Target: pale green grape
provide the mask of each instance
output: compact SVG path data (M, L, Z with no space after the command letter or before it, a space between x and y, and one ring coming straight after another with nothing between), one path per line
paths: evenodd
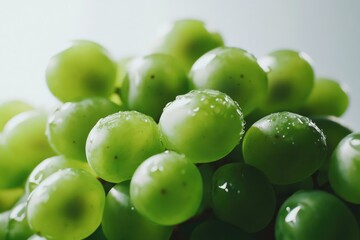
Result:
M94 127L89 134L86 145L86 153L88 161L91 167L99 177L109 182L118 183L125 180L129 180L137 167L147 158L155 154L163 151L164 149L160 141L160 136L158 128L155 122L151 117L135 111L123 111L111 115L100 120Z
M43 161L35 167L29 176L26 183L26 190L29 194L30 193L44 180L51 175L57 171L61 169L70 168L82 169L92 174L94 174L87 162L85 162L73 159L70 159L63 156L54 156Z
M217 47L223 46L223 42L222 38L220 34L215 32L210 32L207 27L202 21L190 19L185 19L176 21L170 25L168 25L163 33L158 40L157 45L152 52L159 52L171 55L181 64L186 71L188 71L194 62L202 55L208 51Z
M32 193L29 197L27 207L27 214L29 225L34 232L39 233L43 236L52 239L82 239L88 236L95 231L101 222L105 200L105 193L101 184L96 178L84 170L67 168L69 169L60 170L45 179Z
M130 188L130 192L131 200L138 211L153 222L163 225L174 225L185 221L195 215L200 205L202 197L202 180L200 172L193 163L183 155L171 151L167 151L153 156L144 161L137 169L132 178Z
M188 90L188 79L185 72L174 58L168 55L162 54L152 54L146 56L134 59L128 64L127 73L123 80L121 91L121 98L126 108L130 110L135 110L144 113L154 118L154 120L158 121L163 109L167 103L175 99L176 95L185 94Z
M116 73L117 70L116 65L110 57L106 50L98 44L88 41L75 41L72 46L60 52L51 58L46 70L46 78L49 89L54 95L56 97L63 102L74 101L82 98L93 97L109 97L115 89Z
M243 49L232 47L220 47L206 53L197 60L192 67L190 73L191 86L196 89L216 89L229 95L233 100L237 101L241 108L244 115L247 115L262 104L267 94L268 86L268 82L266 73L259 65L255 57L251 54Z
M47 128L46 130L47 136L51 145L59 154L64 155L70 158L81 159L86 161L85 146L87 137L90 131L99 119L107 116L120 110L119 106L107 99L103 98L88 98L77 102L69 102L62 105L51 115L47 124Z
M159 127L162 134L162 139L163 143L167 149L176 151L185 154L192 161L197 163L202 162L210 162L218 160L222 158L232 151L242 138L244 126L243 115L238 104L227 95L216 90L194 90L184 95L180 95L172 102L165 107L159 122Z

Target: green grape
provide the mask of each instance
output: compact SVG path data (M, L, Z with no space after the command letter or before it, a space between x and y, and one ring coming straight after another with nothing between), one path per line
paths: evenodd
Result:
M210 32L202 21L189 19L185 19L176 21L167 27L159 39L157 45L153 51L154 52L159 52L171 55L181 64L186 71L188 71L194 62L202 55L208 51L217 47L223 46L223 42L222 38L219 33L214 32Z
M330 184L334 191L341 197L347 201L358 204L360 204L360 191L359 187L360 177L360 132L355 132L344 137L340 143L339 143L334 151L329 164L329 178Z
M8 210L13 207L16 203L21 197L23 195L24 191L22 188L12 188L10 189L0 190L0 212L2 212Z
M113 92L115 88L116 75L117 69L116 65L110 57L106 50L98 44L88 41L75 41L72 46L60 52L51 58L46 70L46 77L48 88L54 95L56 97L63 102L73 101L84 98L93 97L109 97Z
M276 203L274 190L266 176L259 170L251 166L241 163L230 163L221 167L214 173L212 189L212 207L217 217L221 220L232 224L247 232L256 232L266 227L270 222L275 212L275 205Z
M166 106L160 118L159 127L162 134L163 143L167 149L176 151L184 154L191 160L196 163L203 162L210 162L218 160L222 158L232 151L242 138L244 126L243 115L237 103L227 95L216 90L208 90L194 90L184 95L177 96L175 100Z
M249 128L244 137L243 142L243 153L245 162L256 167L264 172L273 184L291 184L303 180L313 174L322 165L326 158L326 141L323 133L309 118L293 113L285 112L271 114L257 121Z
M27 216L26 211L27 205L26 201L22 201L14 207L11 211L11 212L9 216L9 220L7 232L7 240L15 240L26 239L35 233L31 230L27 220Z
M113 114L99 121L91 131L88 137L86 145L86 152L88 161L91 167L98 176L109 182L118 183L125 180L129 180L137 167L147 158L164 150L160 140L160 134L157 126L155 122L151 117L135 111L125 111Z
M330 115L339 117L344 114L348 107L349 103L349 99L348 94L343 85L332 79L324 78L318 78L314 83L314 85L310 95L300 110L303 114L308 115Z
M67 168L56 172L44 180L32 193L29 197L27 204L27 214L29 225L34 232L39 233L43 236L50 239L82 239L88 236L95 231L101 222L105 200L105 193L101 184L96 178L84 170Z
M247 115L262 104L267 94L268 86L267 76L263 69L259 65L255 57L243 49L232 47L220 47L206 53L197 60L192 67L190 73L191 84L194 89L216 89L229 95L233 100L237 101L241 108L244 115Z
M96 229L96 231L91 234L91 235L84 239L85 240L107 240L103 232L101 225Z
M191 217L195 215L200 205L202 196L202 180L200 172L193 163L183 155L171 151L167 151L153 156L144 161L136 170L131 181L130 190L131 200L136 208L140 213L154 222L163 225L173 225L178 224L187 220Z
M188 90L188 79L185 72L172 57L164 54L152 54L146 56L134 59L128 64L127 73L123 80L121 91L121 98L126 108L130 110L135 110L151 116L157 121L161 115L162 111L166 104L174 99L178 95L186 93Z
M295 111L298 107L302 106L310 94L314 84L314 71L311 64L311 60L309 56L303 52L299 52L291 50L277 50L259 59L259 63L268 73L268 80L269 88L266 100L261 106L261 110L267 113L286 110L289 111Z
M55 156L44 160L33 169L27 180L25 188L28 193L30 193L44 180L51 175L57 171L61 169L70 168L82 169L94 175L95 175L90 167L87 162L67 158L63 156Z
M17 177L19 177L23 180L25 180L27 176L35 166L45 158L55 155L55 154L49 143L45 134L46 123L48 118L48 114L38 110L34 110L21 113L12 118L6 125L3 132L3 139L5 147L4 151L8 151L8 161L11 162L0 163L2 166L4 163L7 169L0 170L5 172L5 175L12 174L12 172L16 167L18 170Z
M190 238L190 240L233 240L237 239L246 240L254 240L256 239L249 234L244 232L235 226L228 223L217 220L210 219L201 223L197 226L195 228L192 232Z
M287 199L280 208L276 221L275 230L276 240L286 240L290 239L295 240L337 240L341 239L346 240L354 240L359 239L359 229L355 219L351 212L343 202L331 194L321 191L299 191Z
M18 100L10 100L8 101L7 101L0 103L0 132L1 132L6 124L11 118L20 113L31 110L34 108L32 106L22 101Z
M62 104L50 117L48 121L46 130L47 136L51 145L59 154L64 155L70 158L81 159L86 161L86 155L85 150L86 140L89 133L98 120L120 110L119 106L107 99L103 98L89 98L76 102L70 102Z
M107 196L103 215L102 226L104 233L108 240L116 240L120 239L135 240L142 240L145 238L148 240L168 240L172 231L172 227L159 225L154 223L137 212L130 199L129 186L130 182L126 181L118 184L111 189Z

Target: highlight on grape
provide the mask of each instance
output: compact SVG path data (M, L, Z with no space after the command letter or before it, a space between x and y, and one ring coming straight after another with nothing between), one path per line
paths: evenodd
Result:
M0 104L0 240L79 240L84 239L106 240L225 240L240 239L289 240L359 240L360 208L360 134L348 128L340 119L349 106L349 96L340 81L316 75L311 58L307 53L290 49L280 49L263 56L255 56L239 46L228 46L219 32L210 32L203 21L185 19L174 22L147 54L114 60L104 46L88 40L75 41L70 47L51 56L45 72L48 89L60 102L58 107L49 111L43 110L22 101L10 99Z

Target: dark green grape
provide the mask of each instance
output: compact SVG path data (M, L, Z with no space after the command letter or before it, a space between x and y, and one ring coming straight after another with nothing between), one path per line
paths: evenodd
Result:
M68 102L61 105L49 118L46 131L49 141L54 149L60 154L70 158L80 159L86 161L85 145L88 134L95 125L99 119L107 116L120 110L119 106L107 99L103 98L89 98L76 102Z
M301 108L301 112L306 115L330 115L339 117L344 114L348 107L349 103L349 99L348 94L343 85L332 79L324 78L318 78L314 83L314 85L310 95L304 104Z
M312 62L309 56L303 52L299 52L291 50L277 50L259 59L259 63L268 73L268 78L269 88L266 100L261 107L261 110L267 113L279 111L294 111L304 104L310 94L314 84L314 71L312 67Z
M183 20L179 20L167 26L165 30L158 40L157 45L152 52L159 52L171 55L181 64L186 71L188 71L194 62L201 56L208 51L217 47L223 46L223 42L222 38L219 33L214 32L210 32L202 21L190 19Z
M322 165L326 158L326 141L323 132L308 118L294 113L286 112L281 112L268 115L254 123L248 130L245 135L243 141L243 153L245 162L256 167L264 172L273 184L290 184L298 182L310 176Z
M111 189L107 196L104 211L102 222L102 228L107 239L112 240L124 239L129 240L142 240L145 238L148 240L168 240L172 231L172 227L163 226L156 224L140 214L138 212L134 207L130 199L129 192L129 182L127 181L118 184Z
M341 239L346 240L355 240L359 239L359 229L355 219L351 212L343 202L331 194L321 191L299 191L287 199L283 204L280 209L277 217L275 231L277 240L286 240L290 239L295 240L337 240Z
M91 131L88 137L86 145L86 152L88 161L91 167L98 176L109 182L117 183L130 179L135 170L144 160L153 155L165 151L161 143L158 127L152 118L144 114L134 111L123 111L109 116L100 120Z
M222 158L232 151L242 138L244 126L243 115L237 103L227 95L216 90L194 90L184 95L180 95L172 102L165 107L159 122L159 127L162 134L163 143L167 149L176 151L184 154L194 162L210 162L218 160Z
M0 132L1 132L6 124L11 118L20 113L34 109L33 108L33 107L27 103L19 100L10 100L8 101L7 101L0 103Z
M144 161L136 170L131 180L130 191L131 200L136 208L140 213L154 222L163 225L173 225L181 223L187 220L191 217L195 215L200 205L202 197L202 180L200 172L192 162L183 155L173 152L167 151L153 156Z
M167 103L175 99L176 95L185 94L188 90L188 79L185 72L173 57L163 54L152 54L146 56L134 59L128 64L126 75L123 80L121 90L121 98L126 108L130 110L135 110L151 116L157 121L161 114L163 109Z
M88 41L75 41L72 46L60 52L51 58L46 70L46 77L48 88L54 95L56 97L63 102L67 102L90 97L109 97L113 92L115 88L116 75L117 69L116 65L109 56L107 52L103 47L96 43Z
M244 232L235 226L228 223L217 220L210 219L201 223L197 226L195 228L192 232L190 238L190 240L233 240L237 239L242 240L254 240L256 239L249 234Z
M347 201L358 204L360 204L360 190L359 186L360 178L360 133L356 132L345 136L340 143L339 143L334 151L329 164L329 178L330 184L334 191L341 197Z
M35 188L29 197L27 203L27 213L28 222L32 230L40 235L50 239L83 239L91 234L97 229L101 222L105 200L105 192L100 182L93 176L84 170L67 168L56 172L47 178Z
M217 217L221 220L232 224L250 233L259 231L267 226L275 213L275 205L276 203L274 190L266 176L262 172L251 166L241 163L230 163L219 168L215 173L213 177L212 200L212 207Z
M255 57L243 49L232 47L220 47L206 53L197 60L192 67L190 73L191 84L194 89L216 89L229 95L233 100L237 101L241 108L244 115L247 115L256 108L261 105L267 94L268 83L267 76L263 69L259 65Z
M25 186L27 193L31 193L41 182L54 173L60 169L73 168L86 170L88 172L95 175L90 167L87 162L71 159L67 158L63 156L53 156L55 157L48 158L44 160L34 168L28 178Z

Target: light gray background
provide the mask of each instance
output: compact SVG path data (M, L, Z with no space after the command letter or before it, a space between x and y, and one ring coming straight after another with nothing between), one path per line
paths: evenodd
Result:
M317 75L332 77L347 84L350 91L351 105L344 117L345 122L356 130L360 130L360 93L360 82L358 78L360 69L360 0L191 0L126 0L63 0L59 1L41 0L0 0L0 101L8 99L19 98L41 107L53 106L56 101L47 90L44 77L44 72L49 58L68 44L72 39L89 39L98 42L106 47L116 59L127 56L144 54L155 41L159 27L174 20L182 18L197 18L205 21L209 27L220 32L224 38L227 45L240 47L247 50L258 57L278 48L290 48L304 51L313 58Z

